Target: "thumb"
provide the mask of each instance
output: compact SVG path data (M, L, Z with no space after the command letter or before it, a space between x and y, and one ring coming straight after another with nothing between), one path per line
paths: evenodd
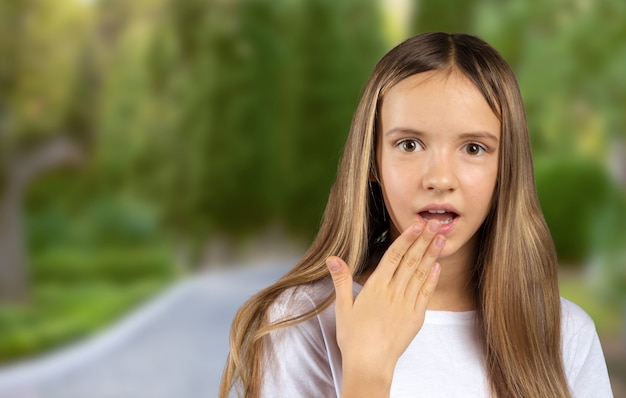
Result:
M340 258L335 256L331 256L325 261L330 272L333 282L336 295L336 309L341 312L348 310L352 307L354 300L352 282L352 276L349 268L345 262Z

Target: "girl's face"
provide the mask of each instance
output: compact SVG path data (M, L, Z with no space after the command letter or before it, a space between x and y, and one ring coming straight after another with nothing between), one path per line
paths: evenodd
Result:
M447 242L439 258L443 259L452 255L468 262L473 255L476 233L488 214L497 178L499 145L501 130L500 122L476 87L465 77L455 71L449 74L435 71L431 71L408 77L391 88L383 98L380 124L381 128L377 144L377 163L384 200L391 219L390 232L392 240L417 220L438 219L442 226L440 233L446 235Z

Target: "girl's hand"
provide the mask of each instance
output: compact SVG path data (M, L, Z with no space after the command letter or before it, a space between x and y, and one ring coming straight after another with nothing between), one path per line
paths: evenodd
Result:
M387 395L397 360L422 327L427 306L438 281L440 267L436 260L445 243L445 237L436 234L440 228L439 222L432 220L425 225L421 223L414 224L397 238L389 247L375 270L370 276L355 300L353 295L352 278L350 270L344 261L337 257L328 257L327 262L336 291L336 302L337 342L342 353L343 369L343 396L347 397L352 392L365 391L367 396Z

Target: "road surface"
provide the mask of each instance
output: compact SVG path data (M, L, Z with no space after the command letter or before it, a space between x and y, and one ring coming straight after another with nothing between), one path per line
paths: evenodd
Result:
M219 382L228 350L228 330L236 309L255 292L273 282L286 272L290 264L278 265L261 265L209 271L197 277L182 281L148 304L134 311L118 323L92 338L41 358L0 369L0 398L192 398L217 396Z

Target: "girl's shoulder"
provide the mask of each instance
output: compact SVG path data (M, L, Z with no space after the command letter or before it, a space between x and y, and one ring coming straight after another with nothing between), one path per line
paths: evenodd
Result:
M564 331L575 332L584 329L591 329L595 332L595 326L592 319L580 306L569 300L561 297L561 306L562 326Z
M296 317L315 310L321 306L324 302L334 291L334 286L330 276L320 280L288 288L281 293L269 307L268 316L268 321L273 322Z
M612 397L611 388L606 363L599 338L592 318L578 305L561 297L562 327L562 356L564 368L570 389L576 397Z
M329 277L317 281L288 288L282 291L269 307L268 320L276 326L264 338L264 349L263 378L260 396L282 397L303 396L311 397L315 396L332 397L339 396L339 383L334 376L341 373L340 351L335 340L334 311L331 304L325 308L321 307L334 290L332 281ZM315 311L316 315L310 315Z
M561 297L561 324L562 344L566 351L573 350L578 351L582 350L587 351L589 347L599 342L595 324L592 318L579 306L573 302Z

